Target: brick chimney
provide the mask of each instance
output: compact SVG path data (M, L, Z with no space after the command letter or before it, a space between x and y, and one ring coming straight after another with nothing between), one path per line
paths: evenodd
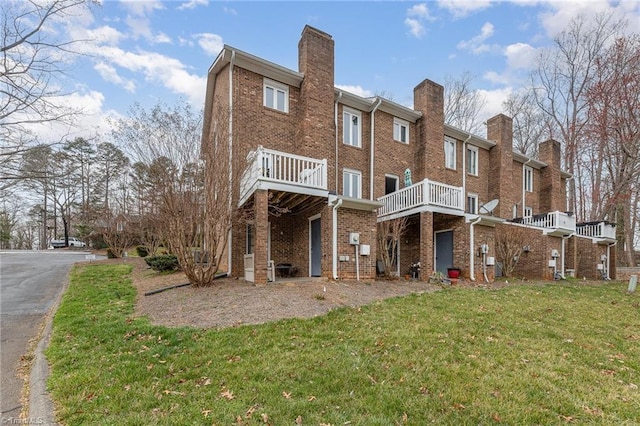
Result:
M516 196L518 192L512 169L513 169L513 149L512 142L513 136L512 119L506 115L500 114L490 118L487 122L487 138L497 144L490 150L489 157L489 199L499 199L499 203L497 207L494 211L494 215L503 218L512 218L512 213L513 205L517 203Z
M444 153L444 87L430 80L426 79L414 88L414 109L424 114L417 124L417 142L414 146L415 166L413 173L413 183L426 178L430 178L443 181L442 176L445 170Z
M541 170L541 182L539 196L539 204L541 212L562 211L566 208L566 190L561 173L561 147L559 142L551 139L539 144L539 159L548 165Z
M313 27L306 25L302 32L301 38L298 44L299 58L299 70L304 76L300 91L300 127L298 133L301 139L298 143L304 155L318 159L327 158L328 162L328 176L333 176L335 172L335 159L334 92L334 41L330 35ZM329 185L332 186L333 180L329 178Z

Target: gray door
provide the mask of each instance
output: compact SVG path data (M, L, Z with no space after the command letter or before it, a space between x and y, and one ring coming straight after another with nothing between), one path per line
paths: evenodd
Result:
M444 231L435 233L435 245L436 267L436 271L441 272L446 276L447 274L447 268L453 267L453 231Z
M310 249L311 268L310 275L316 277L321 276L321 223L320 218L316 218L310 222L310 232L311 236Z

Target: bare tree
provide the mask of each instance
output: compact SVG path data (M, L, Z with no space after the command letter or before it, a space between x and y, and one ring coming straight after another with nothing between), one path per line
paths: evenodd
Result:
M204 286L212 284L228 240L229 232L238 213L231 200L238 200L237 194L241 177L246 169L247 159L240 155L232 155L231 149L235 148L242 152L237 145L231 145L228 130L228 111L221 109L212 113L210 139L201 139L202 123L202 113L195 113L186 103L169 108L160 104L148 111L135 104L129 118L118 120L115 124L114 136L137 162L136 170L142 175L146 174L155 181L155 188L157 211L150 214L153 218L154 229L162 230L161 238L168 243L171 253L175 254L189 281L195 286Z
M377 233L378 253L384 265L384 275L386 279L397 278L393 273L398 260L398 244L403 234L406 230L408 225L408 221L407 216L380 222L377 225Z
M635 36L619 38L608 50L595 61L593 81L586 93L589 120L585 130L595 153L591 167L595 170L592 195L595 202L591 212L593 219L605 219L617 222L619 260L628 265L634 265L633 251L635 214L638 207L631 204L637 200L640 186L640 36Z
M513 148L523 154L533 158L538 158L538 144L543 141L545 133L550 134L549 126L551 125L545 116L535 103L535 99L530 88L525 88L518 91L513 91L503 103L504 113L513 118Z
M569 182L569 207L576 212L578 220L586 220L583 215L585 199L577 197L576 184L581 183L582 173L578 160L587 120L586 92L594 77L594 66L598 57L612 41L615 36L624 26L624 22L614 20L612 14L598 14L594 19L590 20L584 15L580 15L569 22L567 28L554 39L554 47L542 52L536 61L536 67L532 74L532 84L537 105L552 121L555 125L551 128L555 133L549 136L563 143L564 153L564 168L575 177Z
M511 277L518 264L527 240L527 231L524 227L501 225L496 228L496 240L495 244L497 257L498 261L502 263L502 274L506 277Z
M445 122L451 125L472 133L479 134L482 129L482 123L480 117L480 113L486 104L486 100L479 91L473 89L472 85L476 77L467 71L456 77L450 76L446 76L444 82L444 108Z

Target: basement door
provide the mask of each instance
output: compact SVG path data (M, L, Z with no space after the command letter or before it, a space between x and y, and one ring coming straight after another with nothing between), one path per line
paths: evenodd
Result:
M435 233L435 259L436 271L443 273L446 278L447 274L447 268L453 267L453 230L441 231Z
M321 255L322 257L321 248L321 221L320 217L310 219L310 263L310 276L317 277L321 277Z

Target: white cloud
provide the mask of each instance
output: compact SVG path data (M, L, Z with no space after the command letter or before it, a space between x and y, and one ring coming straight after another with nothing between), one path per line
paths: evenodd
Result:
M497 46L483 43L494 34L494 26L490 22L486 22L482 27L480 33L471 39L467 40L460 41L457 46L458 49L464 50L468 50L473 53L477 55L483 53L496 49Z
M224 6L223 9L224 12L231 15L238 15L238 13L235 9Z
M190 1L182 3L181 5L177 7L177 10L195 9L196 7L201 6L206 6L210 3L209 2L208 0L190 0Z
M99 44L116 45L126 37L121 32L114 28L109 26L103 26L95 29L86 31L87 38Z
M417 38L421 38L426 32L424 21L433 21L434 19L430 14L426 3L421 3L414 5L406 11L407 18L405 19L404 23L408 28L410 34Z
M485 98L487 102L486 103L485 108L483 108L482 113L481 120L484 121L498 114L503 112L503 103L513 91L513 87L506 87L502 88L493 90L485 90L483 89L479 90L481 96Z
M351 85L336 85L336 87L340 89L359 96L361 97L368 98L374 96L374 94L372 91L365 89L358 85L357 86Z
M526 69L531 67L537 55L537 49L525 43L515 43L506 47L504 53L507 59L507 64L510 69Z
M122 87L130 93L134 93L136 88L134 82L123 78L118 74L116 69L110 65L103 62L99 62L93 66L94 68L100 75L104 80L115 84Z
M214 57L223 49L224 43L222 37L216 34L210 33L201 33L194 36L197 40L201 48L208 54Z
M409 31L413 36L417 38L421 38L425 33L425 30L423 25L418 20L411 18L406 18L404 22L407 27L409 27Z
M423 4L417 4L413 6L407 10L407 15L409 16L413 16L418 18L427 19L431 19L426 3L421 3Z
M137 53L126 51L116 47L106 47L99 50L102 57L109 61L112 66L117 66L132 72L142 73L147 81L162 85L173 93L186 96L193 105L201 106L204 101L204 96L206 85L206 78L190 74L186 70L185 65L178 60L158 53L142 51Z
M491 7L491 0L439 0L438 5L440 8L448 10L455 18L461 18L478 11Z
M124 0L120 2L122 6L128 10L132 14L136 16L145 16L151 13L155 10L163 10L165 7L160 0L128 1Z

